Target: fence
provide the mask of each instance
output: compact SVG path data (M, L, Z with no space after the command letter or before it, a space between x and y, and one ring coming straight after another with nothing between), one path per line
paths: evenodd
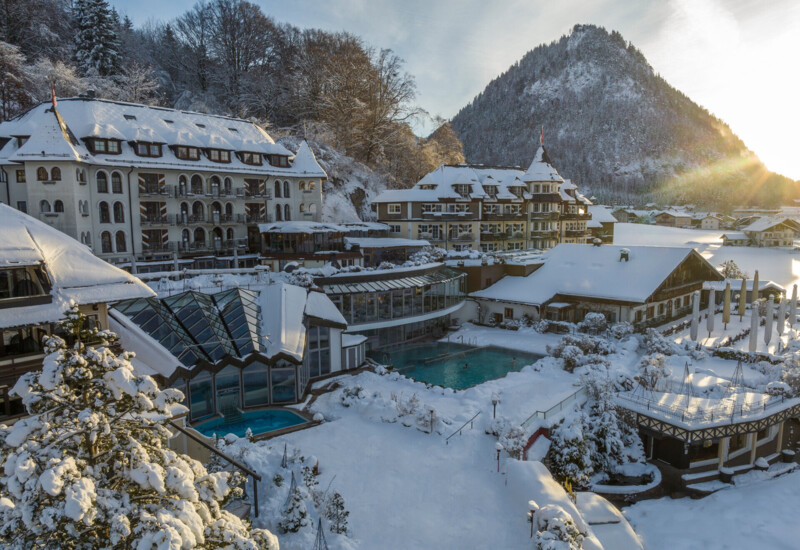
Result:
M667 405L661 404L654 400L643 396L635 396L618 394L616 398L619 404L623 407L632 410L625 403L637 405L633 410L643 407L650 411L684 422L713 422L728 418L732 423L735 418L743 418L749 415L760 414L785 402L785 396L764 396L756 402L738 404L730 398L721 400L718 406L706 408L690 408L686 405Z
M584 403L588 397L588 393L585 387L582 387L545 411L537 411L525 420L521 425L526 430L536 421L547 421L552 419L566 408L576 403Z

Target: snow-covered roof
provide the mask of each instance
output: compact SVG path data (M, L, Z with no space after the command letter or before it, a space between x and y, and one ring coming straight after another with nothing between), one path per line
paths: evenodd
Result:
M389 231L391 227L387 224L376 222L350 222L348 223L343 223L337 224L343 227L350 231L370 231L368 230L377 231Z
M347 348L359 345L363 343L368 339L366 336L359 334L342 334L342 348Z
M559 183L563 182L563 178L558 173L556 169L551 164L544 147L540 146L530 166L524 175L523 180L527 182L554 182Z
M720 281L708 281L704 282L703 287L705 289L713 289L716 291L724 291L728 282L731 284L731 291L733 295L741 290L741 279L727 279ZM759 291L765 290L771 288L785 293L786 288L773 281L765 280L763 281L759 281ZM752 279L746 279L746 291L752 291L754 280Z
M793 227L797 231L800 227L797 222L792 219L784 217L762 217L747 226L742 228L742 231L746 233L753 232L759 232L766 231L781 224L786 223Z
M697 254L692 248L641 246L624 247L611 245L560 244L544 255L545 261L543 266L526 277L507 276L486 289L472 293L472 297L537 305L542 305L558 295L596 298L635 303L642 303L657 290L675 268L692 254ZM622 249L628 249L628 261L620 261Z
M59 321L67 309L73 304L95 304L156 295L151 289L136 277L94 256L88 248L60 231L7 205L0 204L0 267L26 266L43 264L52 284L52 303L0 309L0 327L4 328Z
M587 227L591 228L594 227L601 227L603 223L616 223L618 220L613 215L607 206L599 205L588 206L588 211L591 215L591 220L587 221Z
M30 135L23 145L14 151L9 160L16 162L23 162L29 160L66 161L76 161L85 160L89 155L87 150L78 143L73 143L73 138L69 134L65 126L64 128L52 108L43 111L40 124L36 132ZM16 147L16 140L11 140L7 146Z
M357 245L363 248L382 248L405 247L423 247L430 246L429 241L424 240L401 238L380 238L368 237L364 238L358 237L344 237L348 245Z
M728 231L724 233L723 232L722 237L728 240L749 240L749 237L742 231Z
M336 224L306 221L288 221L284 222L277 222L258 225L260 233L303 233L307 234L320 233L347 233L347 228Z
M147 168L209 170L219 171L223 165L225 171L266 175L289 175L299 177L326 178L325 174L306 143L301 143L296 155L273 140L264 130L249 120L138 104L86 98L64 98L58 100L57 110L73 135L79 139L97 138L122 140L120 154L91 154L83 144L74 145L74 153L57 140L56 128L53 124L54 115L50 103L43 103L16 117L0 124L0 137L29 136L28 142L18 149L17 140L11 139L0 151L0 161L19 162L41 154L41 149L63 160L65 154L74 154L92 164L112 166L128 166L132 164ZM273 166L266 162L259 166L246 165L235 155L231 155L230 163L221 165L203 156L197 160L178 159L169 147L177 145L294 157L290 167ZM142 141L165 144L161 157L138 157L130 142Z

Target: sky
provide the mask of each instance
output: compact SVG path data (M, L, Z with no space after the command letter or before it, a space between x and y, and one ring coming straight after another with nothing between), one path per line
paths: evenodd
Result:
M793 0L464 0L252 0L277 21L304 27L351 31L376 48L390 48L406 61L406 69L417 79L417 104L432 114L451 118L492 80L536 46L556 40L578 23L596 24L619 32L642 51L651 64L668 82L730 125L733 130L772 170L800 180L800 158L793 137L800 124L800 72L797 65L800 54L800 2ZM153 20L170 20L190 8L196 0L109 0L121 13L130 16L137 25Z

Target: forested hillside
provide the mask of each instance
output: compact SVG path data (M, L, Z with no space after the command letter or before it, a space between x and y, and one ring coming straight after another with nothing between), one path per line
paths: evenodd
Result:
M641 53L617 32L590 25L576 25L570 34L547 45L539 45L491 83L451 121L469 162L526 165L533 155L542 126L550 156L561 173L603 200L638 203L650 200L696 202L720 208L736 204L774 204L796 198L796 185L786 178L770 173L728 126L674 88L656 73Z

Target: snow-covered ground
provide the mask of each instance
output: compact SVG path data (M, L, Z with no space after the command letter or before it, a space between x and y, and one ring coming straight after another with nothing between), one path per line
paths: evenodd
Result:
M797 509L800 502L800 472L794 472L771 480L758 482L723 490L699 500L662 498L658 500L642 501L626 509L624 513L644 542L647 550L704 550L714 548L723 549L797 549L800 538L800 524L797 520Z
M761 281L771 280L791 290L791 285L800 282L800 251L784 248L766 248L722 246L722 230L685 229L641 224L616 223L614 231L614 244L626 246L646 245L661 246L690 246L695 248L716 267L728 260L734 260L739 267L751 277L757 269Z

